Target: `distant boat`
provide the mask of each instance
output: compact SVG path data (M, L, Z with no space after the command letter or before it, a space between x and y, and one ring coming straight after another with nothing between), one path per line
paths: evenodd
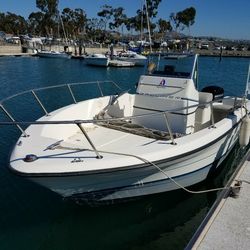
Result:
M131 62L135 63L136 66L145 66L147 62L147 57L143 55L140 55L135 52L130 51L126 51L124 52L120 52L116 58L117 60L128 61L126 62Z
M89 55L85 57L85 61L87 65L98 66L107 67L109 63L109 58L102 54L93 54Z
M38 51L37 54L39 57L54 58L70 59L71 57L71 55L65 52L51 51L45 50L41 50L43 51Z
M174 59L176 60L185 58L190 56L194 56L193 55L192 53L168 53L163 57L166 59Z
M38 51L37 54L39 57L54 58L70 59L71 57L71 53L67 53L66 51L62 51L44 50L40 50L42 51ZM58 15L58 32L59 30L59 25L61 24L63 30L64 36L64 38L66 42L67 48L68 46L67 39L65 31L63 22L60 14L58 10L57 17ZM59 33L58 36L60 35Z

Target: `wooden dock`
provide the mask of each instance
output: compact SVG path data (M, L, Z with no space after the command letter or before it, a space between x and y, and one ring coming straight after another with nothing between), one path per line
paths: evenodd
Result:
M184 250L195 249L201 250L218 249L222 250L235 249L247 250L250 249L250 172L250 151L249 149L244 158L237 168L234 174L228 182L229 187L233 187L240 184L241 188L238 189L239 193L234 191L232 196L232 192L229 190L222 191L207 215ZM240 183L237 181L243 181Z

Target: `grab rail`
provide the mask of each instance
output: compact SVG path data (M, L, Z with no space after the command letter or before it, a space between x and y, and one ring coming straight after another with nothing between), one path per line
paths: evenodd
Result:
M90 81L92 82L72 83L66 84L62 84L50 86L39 88L28 90L21 92L0 100L0 107L3 111L12 121L13 122L15 122L15 119L13 117L7 110L4 106L3 104L7 101L23 95L29 93L31 93L34 97L44 112L46 116L49 116L49 112L48 112L40 99L37 94L38 91L51 89L56 88L58 88L67 87L70 94L75 104L77 103L76 99L71 87L72 86L80 85L97 84L101 96L104 96L100 83L110 83L112 84L121 91L122 89L119 85L112 81ZM20 131L24 134L24 130L19 126L21 125L16 124L16 125Z
M50 86L46 87L38 88L21 92L13 95L9 97L5 98L0 101L0 107L2 110L11 121L12 122L0 122L0 125L16 125L16 126L21 132L24 137L28 136L24 130L20 125L29 124L39 124L36 122L27 122L29 123L21 122L17 122L4 106L3 104L7 101L19 96L29 93L33 95L37 102L44 112L46 116L49 116L49 112L46 109L41 100L36 93L37 92L42 90L46 90L56 88L67 87L68 90L73 100L74 104L77 104L77 102L71 86L82 85L93 84L97 84L97 86L99 90L102 97L104 96L100 83L110 83L112 84L121 91L122 90L119 85L112 81L97 81L95 82L89 82L77 83L63 84ZM91 146L93 150L97 156L97 159L101 159L102 157L99 153L95 147L93 143L87 134L87 133L80 123L84 123L83 122L75 121L73 123L77 125L80 129ZM58 122L55 124L66 124L63 122ZM71 124L72 122L71 122L67 124ZM50 124L52 123L48 123L46 124Z
M0 125L16 125L25 137L29 136L25 133L25 132L21 127L20 125L40 125L65 124L76 124L79 128L89 143L96 155L97 160L98 159L102 159L102 157L94 145L94 144L90 138L82 125L83 124L91 123L95 124L112 121L123 120L130 120L134 118L138 118L148 116L155 116L161 114L164 116L168 132L169 132L171 143L172 145L176 145L176 144L171 127L169 123L167 115L173 112L180 111L201 106L204 106L204 104L209 104L212 106L212 105L214 101L210 102L188 106L187 107L168 110L160 111L144 114L131 116L127 116L119 118L112 118L98 119L82 120L50 121L36 121L32 122L22 121L15 121L13 118L7 111L3 106L4 105L0 104L0 108L6 113L11 120L11 122L0 122ZM212 114L211 112L212 127L215 128L214 123L213 109L211 108Z
M1 100L0 99L0 104L2 104L8 100L12 99L18 96L25 95L23 94L31 93L31 91L35 91L36 92L38 91L51 89L56 88L64 87L68 86L73 87L71 86L82 85L95 84L99 85L98 84L110 83L112 84L121 91L122 91L122 89L119 85L114 82L110 80L106 80L108 81L91 81L87 82L77 83L61 84L44 87L37 88L24 91L18 93L5 98Z
M42 90L63 87L67 87L70 94L75 104L77 103L76 99L72 90L71 86L86 84L93 84L93 83L97 84L101 96L104 96L103 92L101 88L100 83L105 83L110 82L116 87L118 87L120 91L122 89L115 83L111 81L104 81L100 82L98 81L96 82L75 83L67 84L57 85L25 91L11 96L0 101L0 107L4 113L8 116L11 121L0 122L0 125L16 125L21 132L24 137L28 136L24 130L22 129L21 125L43 125L48 124L46 125L57 124L74 124L78 126L91 146L96 155L98 159L101 159L102 157L87 134L87 133L83 127L82 124L92 123L95 124L112 121L126 120L130 120L134 118L138 118L148 116L155 116L161 114L164 116L168 132L173 145L176 145L171 127L168 120L168 115L175 112L182 111L194 108L198 108L199 106L210 105L211 107L211 119L212 127L215 128L215 124L213 110L213 106L212 104L216 101L212 101L200 104L199 103L192 105L184 107L172 109L165 110L161 111L162 110L152 112L145 114L131 116L127 116L119 118L94 119L84 120L77 120L45 121L16 121L10 113L6 109L3 104L8 100L27 93L31 93L35 98L38 103L45 113L47 117L49 114L41 101L37 96L36 92Z
M31 92L34 96L38 103L41 107L45 113L46 116L50 115L49 114L40 100L34 91L32 90Z

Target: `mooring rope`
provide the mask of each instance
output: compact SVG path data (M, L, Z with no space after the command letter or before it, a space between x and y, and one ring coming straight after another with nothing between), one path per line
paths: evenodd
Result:
M171 177L163 170L156 164L144 158L131 154L118 153L112 152L99 151L99 152L106 153L110 153L119 154L121 155L134 157L144 162L145 163L149 164L155 167L156 168L163 174L171 181L177 186L185 191L189 193L196 194L200 194L205 193L218 191L223 190L228 190L232 188L230 187L222 187L210 189L205 190L195 191L189 189L183 186L179 183L176 181ZM237 188L239 188L238 186Z
M102 153L111 154L124 156L133 157L147 164L149 164L153 166L157 169L171 181L177 186L187 192L193 194L201 194L210 192L214 192L224 190L228 190L241 187L242 186L238 186L234 187L228 186L210 189L205 190L201 190L197 191L191 190L185 187L179 183L170 176L162 169L156 164L146 159L136 155L124 153L114 152L110 151L106 151L98 150L99 153ZM78 150L83 150L80 148L73 148L61 146L58 147L65 149L68 149L73 150L71 149ZM89 149L88 150L93 152L93 150Z

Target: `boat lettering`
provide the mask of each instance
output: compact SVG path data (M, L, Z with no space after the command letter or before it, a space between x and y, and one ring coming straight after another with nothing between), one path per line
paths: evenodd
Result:
M73 158L75 159L70 162L72 163L76 163L83 162L85 161L79 158Z
M160 83L161 86L165 86L166 84L166 83L165 79L162 79Z

